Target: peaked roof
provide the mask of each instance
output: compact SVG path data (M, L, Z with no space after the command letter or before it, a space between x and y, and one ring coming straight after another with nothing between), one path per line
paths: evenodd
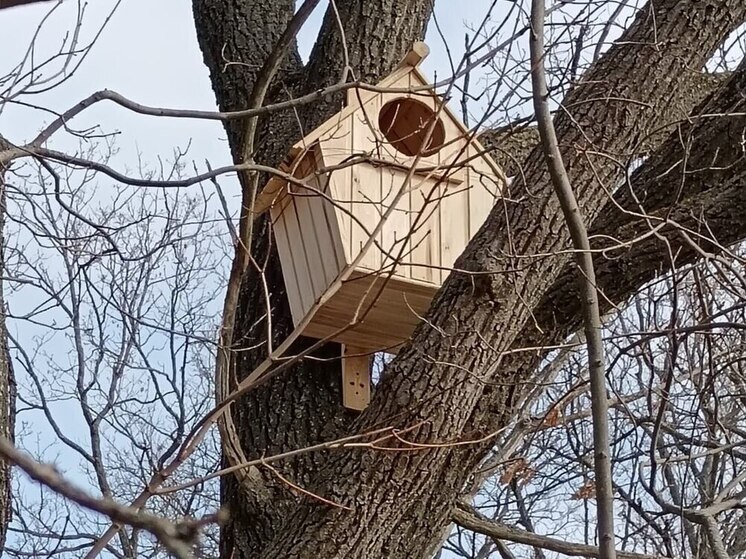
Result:
M321 138L331 130L336 129L341 121L353 114L372 97L382 92L395 93L400 90L390 87L409 73L420 84L407 88L400 88L403 95L418 93L437 96L437 92L418 67L430 53L429 47L423 42L414 42L411 49L391 73L374 86L352 87L347 90L346 106L332 116L296 143L278 167L281 172L292 173L299 158L310 152ZM278 175L270 178L262 190L257 194L254 209L256 215L263 213L271 206L287 184L287 180ZM474 133L444 103L442 111L460 130L466 136ZM470 141L478 147L479 151L498 176L503 176L503 172L487 153L475 137Z

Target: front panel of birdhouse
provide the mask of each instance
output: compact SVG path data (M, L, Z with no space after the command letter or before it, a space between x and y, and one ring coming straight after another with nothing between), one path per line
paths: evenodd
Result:
M357 317L366 316L358 326L334 337L338 341L363 348L392 350L409 336L465 246L485 220L497 198L502 184L495 167L456 119L432 93L370 92L351 91L347 108L309 137L288 172L304 181L307 187L287 186L288 195L279 197L270 211L295 325L304 324L304 334L318 338L328 337ZM410 88L425 84L419 73L413 68L385 84L391 89Z
M439 99L431 94L376 93L365 96L362 105L336 127L329 140L320 143L324 161L329 166L340 165L354 157L368 156L385 164L362 163L331 173L330 184L336 199L345 203L339 217L345 237L348 259L354 259L395 199L397 203L376 239L377 244L365 253L361 265L373 272L398 261L396 276L440 285L459 254L487 216L499 193L500 183L495 171L480 155L478 145L471 143L450 113L440 107ZM423 171L415 173L407 183L407 175L416 158L406 150L406 145L389 141L384 132L393 132L390 119L380 118L398 110L396 125L403 119L405 125L399 137L415 136L410 131L428 127L430 120L407 122L408 108L423 105L439 122L431 136L441 138L434 146L429 146L432 153L417 160L417 167ZM389 85L393 89L417 86L408 72L401 80ZM353 92L355 99L363 96Z

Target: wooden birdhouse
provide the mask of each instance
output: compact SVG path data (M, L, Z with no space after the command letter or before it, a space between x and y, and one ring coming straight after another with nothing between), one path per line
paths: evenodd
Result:
M287 175L273 177L257 197L255 213L269 211L294 323L306 336L344 343L346 357L343 363L344 405L358 410L366 407L369 397L368 356L376 351L394 352L412 333L458 257L489 214L504 184L503 174L470 132L430 87L418 67L429 51L425 43L417 43L394 72L373 88L348 89L346 107L297 143L279 169Z

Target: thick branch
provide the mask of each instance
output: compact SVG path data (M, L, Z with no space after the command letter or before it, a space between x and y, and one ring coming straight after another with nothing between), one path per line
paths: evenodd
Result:
M254 0L230 0L215 2L208 0L193 0L193 9L198 39L205 62L210 72L213 87L221 111L235 111L249 108L251 95L259 73L285 31L294 14L295 2L291 0L280 0L269 2ZM229 142L235 158L239 161L242 154L245 126L240 122L226 124L229 135ZM290 55L284 59L282 69L285 80L296 73L303 67L294 42L289 46Z
M487 130L481 134L479 139L484 146L492 151L491 155L500 165L508 176L518 177L514 180L522 180L523 165L532 151L539 143L539 133L537 127L523 124L512 124L503 127ZM687 96L680 102L680 110L669 110L667 116L679 119L683 117L687 111L706 100L725 83L730 76L725 74L692 73L689 77L689 82L686 88ZM661 119L662 129L646 140L644 150L653 150L666 139L668 130L677 123Z
M700 109L714 116L703 118L693 115L685 135L676 130L630 179L628 188L617 194L614 201L609 201L591 231L591 236L615 248L607 253L594 253L597 286L603 294L600 300L601 310L605 313L622 304L642 286L673 266L680 267L691 263L704 254L713 254L746 238L746 196L743 188L746 183L746 155L739 147L739 139L746 126L746 101L740 93L746 81L746 66L742 66ZM561 343L583 326L575 268L569 264L542 298L533 315L535 322L528 323L512 348L547 347ZM507 378L527 378L550 350L514 353L502 360L503 375ZM484 421L487 429L493 429L506 420L503 409L495 404L503 398L501 390L489 388L473 421ZM637 192L650 214L642 216L619 211L619 204L629 204L629 192ZM668 258L669 247L676 257L673 262ZM682 176L683 166L691 170Z
M487 536L496 540L503 540L559 553L573 557L580 557L597 558L601 557L599 548L595 546L569 542L537 534L494 521L489 520L480 515L470 506L463 504L459 504L452 513L452 519L456 524L474 532ZM617 550L615 555L620 559L667 559L661 556L636 553Z
M693 116L685 134L674 132L663 144L631 177L628 188L623 189L613 201L609 201L591 230L591 237L606 245L619 247L605 254L597 253L594 258L598 285L604 295L600 302L604 311L624 301L642 285L668 269L672 264L660 254L665 248L658 237L649 234L652 228L666 226L657 233L670 237L677 251L676 265L682 266L702 254L677 229L677 225L716 239L723 246L728 246L745 238L746 224L736 208L740 207L739 186L746 183L746 156L738 143L746 126L746 100L741 93L746 85L746 67L731 77L704 108L710 116L702 117ZM578 293L574 285L573 270L568 266L548 291L534 313L538 330L530 324L518 338L525 346L557 343L580 327ZM718 247L700 239L694 233L689 237L703 245L703 250L717 251ZM635 209L631 191L642 201ZM636 213L620 211L619 206L628 207ZM668 209L672 204L675 210L670 215Z
M539 143L539 133L537 128L532 126L520 127L485 131L480 137L480 141L487 149L491 150L491 156L503 169L507 176L520 176L522 172L522 166L524 162Z

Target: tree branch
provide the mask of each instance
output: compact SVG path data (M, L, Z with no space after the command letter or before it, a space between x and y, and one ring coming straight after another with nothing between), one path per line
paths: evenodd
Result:
M461 527L497 540L505 540L520 544L539 548L574 557L601 558L599 547L574 543L536 534L531 532L515 528L499 522L487 520L472 507L463 503L459 503L452 513L452 520ZM624 551L616 551L616 556L620 559L666 559L665 557Z
M110 499L93 497L61 476L53 466L40 464L26 454L15 448L7 438L0 436L0 455L7 461L19 467L33 480L47 487L66 498L87 509L105 516L116 522L147 531L154 535L170 552L180 559L192 558L192 547L196 542L200 529L208 523L216 522L219 518L212 516L198 521L186 520L176 524L157 516L151 515L126 506L121 505Z
M48 2L52 0L0 0L0 10L14 7L30 5L39 3Z
M608 417L608 397L607 399L601 316L599 306L594 265L587 230L574 193L563 161L548 104L548 93L544 64L544 30L545 0L533 0L531 12L532 31L530 41L531 72L534 107L542 146L554 189L560 203L576 254L579 290L586 342L591 391L592 421L594 456L594 465L597 511L597 532L600 543L600 559L615 559L614 515Z

